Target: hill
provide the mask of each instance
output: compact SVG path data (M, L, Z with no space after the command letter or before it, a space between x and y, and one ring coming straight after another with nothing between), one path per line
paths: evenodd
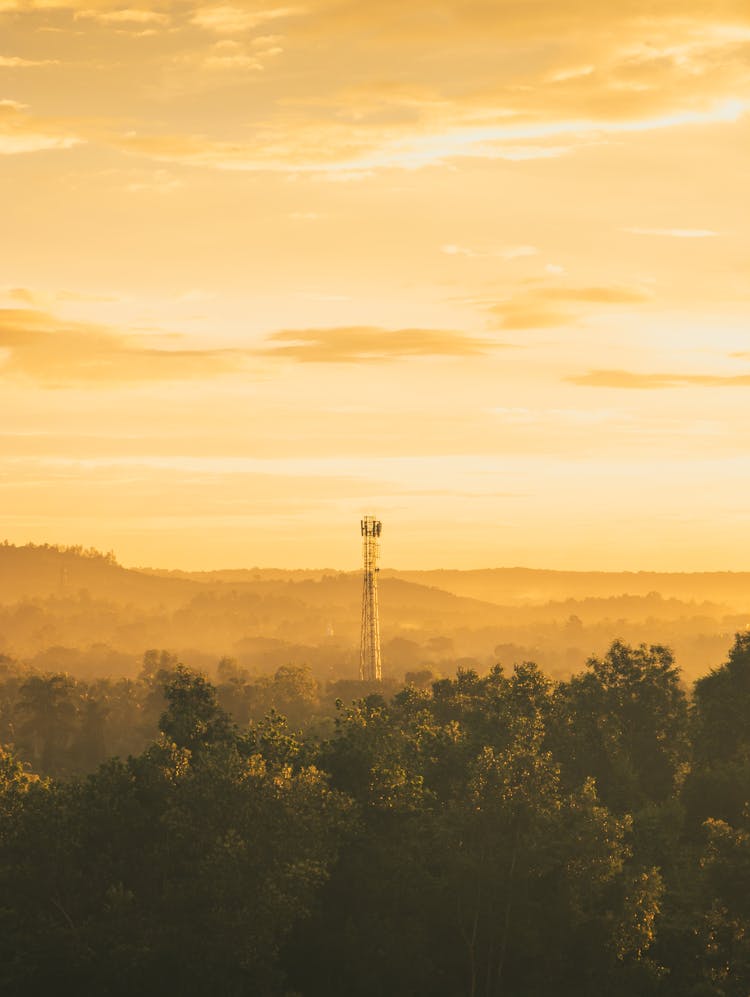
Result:
M709 601L724 604L738 610L750 606L750 572L705 572L683 573L633 572L594 572L560 571L514 567L476 570L383 571L384 577L394 575L405 580L446 590L466 597L509 605L532 605L558 600L617 597L622 595L646 596L656 592L666 599L677 599L689 602Z
M286 664L306 664L321 678L351 678L357 675L361 588L361 574L327 569L290 571L267 569L195 572L124 568L111 556L83 548L5 545L0 545L0 652L47 670L61 669L80 674L135 674L146 648L168 648L193 665L211 672L221 657L233 657L254 674ZM569 572L509 568L471 571L382 571L379 579L384 671L395 679L416 668L449 675L457 664L483 670L494 664L534 660L550 674L562 677L580 669L589 655L602 652L613 639L671 645L689 677L704 673L720 661L735 631L745 628L750 597L750 574L716 573L685 574Z

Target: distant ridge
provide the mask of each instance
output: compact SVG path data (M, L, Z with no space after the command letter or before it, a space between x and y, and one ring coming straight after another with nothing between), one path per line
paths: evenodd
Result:
M381 569L380 579L395 579L448 592L461 597L507 606L530 606L572 599L607 598L623 596L646 596L658 592L663 598L716 603L739 609L750 606L750 572L714 571L710 572L598 571L579 571L514 567L483 569L443 569L421 570ZM239 584L264 581L320 581L327 578L359 576L359 571L343 571L331 568L313 569L280 569L255 567L250 569L231 569L204 571L186 571L144 568L138 570L168 578L176 578L203 583L224 583Z
M182 601L195 584L184 580L158 577L119 565L113 554L104 554L92 548L37 545L17 546L7 543L0 544L0 602L14 602L24 598L41 598L74 594L84 590L97 597L138 604L146 604L162 602L169 604Z
M463 596L506 605L526 605L544 603L549 601L595 597L604 598L623 595L644 596L657 592L664 597L691 601L721 603L738 608L750 607L750 572L715 571L711 572L664 572L642 571L635 572L575 571L514 567L506 568L463 570L442 569L421 571L383 571L384 578L390 573L402 579L443 589Z
M138 657L148 648L168 648L192 664L211 669L224 654L237 659L243 666L260 672L292 663L308 665L321 677L354 677L357 670L362 586L360 572L329 569L233 569L203 572L124 567L112 556L91 549L0 543L0 654L27 660L44 669L56 668L93 674L108 661L130 661L110 668L135 675ZM552 675L567 675L581 668L589 655L602 653L614 637L630 642L662 643L672 647L688 675L703 674L722 660L735 632L746 629L750 620L750 572L581 572L516 568L381 572L380 597L384 674L396 675L421 667L445 674L459 667L485 669L499 662L535 661Z
M111 553L107 555L90 548L35 545L16 546L5 542L0 545L0 601L13 601L25 597L44 597L87 588L101 597L140 603L180 603L195 592L216 586L251 586L259 584L346 581L350 584L359 577L359 570L343 571L332 568L301 569L252 568L197 571L150 567L124 568ZM750 608L750 572L730 572L576 571L514 567L460 570L456 569L408 570L382 568L381 577L441 591L466 599L506 606L529 606L571 600L659 594L665 599L718 603L737 609Z

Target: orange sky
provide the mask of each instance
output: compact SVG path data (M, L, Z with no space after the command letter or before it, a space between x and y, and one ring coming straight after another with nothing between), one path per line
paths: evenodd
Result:
M747 569L750 559L750 239L750 7L746 0L602 3L598 0L531 0L525 3L321 0L284 5L173 2L127 7L108 2L0 0L0 534L13 542L81 543L115 551L124 563L181 567L358 565L360 514L374 511L383 521L383 562L398 567L526 565L563 568Z

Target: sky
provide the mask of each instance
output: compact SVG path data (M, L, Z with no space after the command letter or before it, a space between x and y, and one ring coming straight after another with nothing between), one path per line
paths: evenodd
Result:
M129 6L103 0L0 0L0 535L12 542L79 544L113 551L124 564L197 569L250 566L355 568L360 560L360 515L377 514L383 523L382 563L401 568L524 566L589 570L746 570L750 564L750 6L746 0L624 0L439 0L324 0L203 4L189 0Z

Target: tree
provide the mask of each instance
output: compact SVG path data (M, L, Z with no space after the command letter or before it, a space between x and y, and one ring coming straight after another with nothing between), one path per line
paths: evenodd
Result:
M73 743L76 729L76 706L72 696L76 684L68 676L59 674L43 676L34 675L27 679L20 688L16 709L17 723L16 727L18 746L40 772L52 775L63 775L70 771L69 751Z
M696 760L702 763L711 763L727 761L750 749L750 633L737 633L726 663L696 681L694 689L694 730L693 737Z
M747 813L738 828L720 820L709 819L705 826L707 837L706 849L702 860L703 916L697 933L703 944L701 974L711 988L708 992L721 997L746 997L750 971L750 822Z
M523 665L507 678L499 667L483 678L470 670L434 684L430 693L407 687L389 703L373 695L340 712L335 738L321 750L320 763L331 772L333 785L353 796L359 807L358 833L343 851L311 923L297 926L292 979L308 996L434 993L494 997L501 994L546 995L553 979L556 994L598 994L605 989L646 993L653 981L646 954L653 940L662 889L658 871L633 861L629 844L630 817L616 817L599 801L591 779L571 792L563 786L558 764L546 746L552 687L533 666Z
M25 799L30 787L41 783L39 776L28 772L21 763L8 748L0 745L0 837L18 816L22 809Z
M726 663L695 682L691 718L693 749L693 769L685 787L684 798L695 828L699 827L706 818L719 818L734 824L741 820L744 810L750 803L750 633L737 633Z
M183 665L179 664L164 686L164 694L169 708L159 719L159 726L164 735L179 747L194 751L208 745L229 741L232 733L230 719L217 703L215 688L202 676L192 672Z
M559 686L555 698L554 740L568 784L575 785L592 775L602 799L619 813L630 812L652 802L663 802L671 796L684 775L688 756L687 701L671 651L661 646L632 647L615 640L604 657L588 659L586 672Z
M196 724L176 724L176 718L205 717L206 711L191 708L206 701L205 689L193 676L177 675L180 706L198 689L187 710L175 713L175 725L192 747L162 741L137 758L110 762L89 778L49 787L16 807L0 838L0 993L13 997L50 993L94 993L107 997L138 993L148 996L172 992L191 995L225 994L231 997L262 993L274 997L286 993L278 958L283 941L297 920L308 915L315 896L331 868L349 820L347 799L327 788L324 776L314 768L267 763L259 754L246 757L229 735L216 739L215 712L198 731ZM11 782L19 782L19 771L10 767Z

